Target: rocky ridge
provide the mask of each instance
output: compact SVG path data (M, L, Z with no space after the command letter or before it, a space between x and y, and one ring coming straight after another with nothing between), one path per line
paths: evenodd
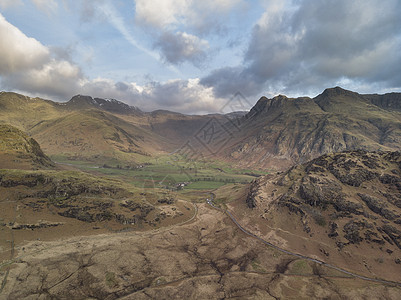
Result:
M290 215L301 223L304 233L312 237L321 226L325 229L327 237L340 249L351 244L369 244L373 247L390 253L400 251L401 247L401 152L368 152L360 150L347 152L324 155L307 163L290 168L287 172L258 179L251 184L246 202L248 207L260 211L266 219L275 208L285 208Z

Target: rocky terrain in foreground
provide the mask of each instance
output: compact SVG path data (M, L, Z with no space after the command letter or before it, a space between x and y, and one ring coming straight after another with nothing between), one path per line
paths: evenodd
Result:
M379 275L380 264L393 271L389 275L396 279L401 273L401 152L367 152L361 150L324 155L305 164L295 166L285 172L260 178L252 183L246 200L247 206L259 215L259 228L266 226L304 237L306 242L321 244L320 248L307 250L329 261L333 256L341 262L341 256L351 253L358 260L364 261L369 273ZM365 262L371 260L371 265Z
M286 255L275 250L242 233L227 216L205 204L200 204L197 219L189 224L148 232L111 234L88 237L76 237L66 240L50 242L35 241L17 249L18 252L9 272L7 281L2 294L11 299L191 299L195 298L210 299L229 299L233 298L250 299L361 299L372 297L387 299L397 299L401 288L362 281L344 276L322 266Z

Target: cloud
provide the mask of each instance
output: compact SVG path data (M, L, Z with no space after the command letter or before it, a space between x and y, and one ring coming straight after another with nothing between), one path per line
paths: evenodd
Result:
M50 14L54 14L57 11L58 7L58 3L54 0L32 0L32 1L35 5L37 8L50 15Z
M205 33L213 29L217 23L211 20L219 20L218 15L221 19L223 15L227 14L240 4L242 0L234 0L230 1L226 0L206 0L202 1L186 0L155 0L151 1L143 0L136 0L136 15L136 21L140 24L164 30L170 30L175 29L179 26L182 25L190 27L200 33Z
M214 71L200 81L208 87L214 87L215 94L219 96L228 96L235 92L237 85L247 95L256 95L263 90L295 93L308 90L320 91L325 87L347 82L352 83L358 82L362 85L369 83L380 83L385 86L396 87L401 85L401 20L398 13L401 9L401 2L394 0L384 1L374 0L363 1L331 0L319 1L305 0L303 1L270 1L266 6L266 10L254 27L247 51L244 56L244 65L229 69L225 68ZM242 80L249 80L245 87ZM255 87L254 92L248 87Z
M118 11L116 10L114 6L108 3L105 3L99 6L100 10L113 26L114 27L118 30L127 41L135 47L144 52L156 60L160 58L157 54L141 45L133 36L125 25L123 18L119 15Z
M246 96L253 95L259 93L264 84L264 81L259 81L257 77L246 69L241 66L235 67L224 67L213 71L208 75L204 77L200 80L200 84L204 85L205 87L212 88L216 97L227 98L232 97L235 93L239 92Z
M212 89L206 88L200 84L198 78L183 80L177 79L168 81L163 83L157 82L152 82L142 86L132 82L114 82L113 80L102 78L98 78L94 80L88 80L81 85L80 94L86 94L98 97L108 98L113 97L121 100L132 105L134 105L145 111L151 111L159 109L163 109L185 113L209 113L219 111L226 100L217 98L213 94Z
M0 0L0 8L5 9L13 7L15 7L19 6L23 4L22 1L23 0Z
M60 101L65 101L75 94L88 94L96 97L115 98L137 106L145 110L166 109L189 113L202 112L212 112L219 108L220 102L214 97L212 89L199 84L199 79L178 80L171 80L164 83L154 82L141 86L133 82L118 82L105 78L90 79L85 76L79 66L70 61L70 57L68 49L63 50L56 47L46 47L36 40L27 36L13 25L6 21L0 13L0 39L8 42L0 44L0 54L2 58L0 62L0 75L2 88L21 92L33 96L38 96ZM192 52L191 45L181 50L184 55L197 55L196 51ZM182 33L183 38L202 43L193 37Z
M223 0L206 0L202 1L186 0L156 0L152 1L140 0L136 0L135 17L136 23L142 26L145 30L154 40L154 44L155 48L160 50L162 56L166 62L175 65L185 62L191 63L197 67L201 66L208 56L208 51L212 50L208 41L204 38L212 34L221 35L224 31L226 18L233 9L238 7L242 0L235 0L231 1Z
M70 94L72 90L77 90L79 83L83 76L79 67L67 60L55 58L61 56L56 52L54 55L49 48L43 45L35 39L27 36L16 27L10 23L0 14L0 39L8 42L0 44L0 55L2 58L0 61L0 69L1 83L4 88L23 91L31 93L38 93L44 95L50 95L58 97L63 97Z
M137 22L153 27L164 28L172 24L176 24L182 21L182 20L187 13L190 5L190 1L186 0L155 0L151 1L141 0L136 0L136 18Z
M10 72L24 71L24 70L40 66L49 58L49 50L39 42L33 38L29 38L17 28L11 24L0 14L0 40L4 41L0 45L0 74L6 74Z
M207 56L207 52L206 52L209 47L209 43L193 35L183 32L171 33L173 32L163 32L155 44L155 48L161 49L162 54L166 61L172 64L179 64L185 61L189 61L198 66L204 61Z
M80 68L66 61L51 60L51 61L45 64L41 68L37 68L21 72L12 73L7 76L3 77L2 84L4 86L11 89L16 89L33 94L37 94L46 96L55 97L58 99L67 99L73 91L78 91L80 87L79 82L82 77Z

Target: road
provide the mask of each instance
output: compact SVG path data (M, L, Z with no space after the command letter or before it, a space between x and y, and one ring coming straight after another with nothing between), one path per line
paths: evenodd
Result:
M294 256L298 258L306 260L311 261L324 266L338 271L344 274L350 275L350 276L367 281L380 283L388 285L397 286L401 287L401 283L399 282L390 281L374 278L363 276L346 270L327 263L323 261L316 259L281 248L271 243L252 233L243 227L236 219L230 211L221 208L216 206L213 202L214 196L212 193L211 197L206 199L207 204L216 209L222 212L227 215L240 230L247 235L252 237L269 246L279 251L289 255Z

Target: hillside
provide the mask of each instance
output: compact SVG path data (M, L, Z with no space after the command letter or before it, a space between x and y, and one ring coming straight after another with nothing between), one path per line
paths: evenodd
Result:
M198 131L212 116L192 116L166 111L157 111L146 113L137 108L114 99L103 99L80 95L75 96L65 103L59 103L38 98L32 98L14 93L0 92L0 121L10 124L32 135L49 155L62 155L70 158L96 161L103 160L115 159L129 163L141 161L155 155L172 152L180 147ZM227 120L222 116L214 116L212 117Z
M231 161L240 161L242 165L253 167L267 167L277 169L285 169L296 163L301 163L326 153L360 149L371 151L401 150L401 95L396 93L381 95L363 95L336 87L331 89L327 89L321 94L314 98L303 97L299 98L290 98L280 95L271 99L262 97L247 115L240 120L240 130L233 130L234 134L227 147L220 156Z
M360 149L371 151L392 151L401 149L401 94L395 93L380 95L363 95L337 87L328 89L314 98L305 97L291 98L281 95L269 99L263 96L245 116L243 112L221 115L217 114L198 116L159 110L147 113L117 100L96 98L80 95L75 96L65 103L58 103L37 98L31 98L13 93L0 93L0 120L16 127L32 135L49 155L64 155L73 159L107 160L113 157L126 162L139 162L158 155L174 152L188 142L195 148L199 155L220 159L240 167L283 170L295 164L305 162L326 153Z
M115 158L126 161L135 161L136 156L149 156L157 151L161 151L161 146L165 140L146 129L128 122L110 113L94 109L87 109L79 111L73 111L54 119L40 122L31 128L31 133L38 141L42 146L45 151L51 155L62 155L78 159L101 159L105 160Z
M259 178L252 183L246 200L246 208L241 203L233 204L233 211L242 216L242 222L247 223L247 227L277 244L297 252L370 276L398 280L401 260L401 152L368 152L360 150L324 155L307 163L293 167L286 172Z
M45 155L36 140L28 136L23 132L13 126L4 124L0 124L0 169L35 169L50 168L54 167L54 163Z

